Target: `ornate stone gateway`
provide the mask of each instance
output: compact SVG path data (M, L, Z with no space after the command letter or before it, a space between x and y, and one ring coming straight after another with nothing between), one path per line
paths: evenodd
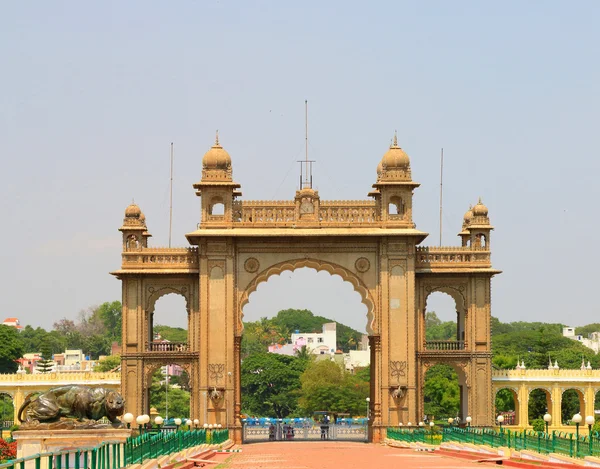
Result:
M275 274L303 267L324 270L351 283L367 307L371 354L371 375L369 440L376 442L385 436L386 426L420 422L424 417L422 389L426 370L435 363L448 363L458 371L461 387L461 417L471 416L473 426L493 424L490 335L490 283L495 273L490 261L490 226L487 208L480 202L465 214L460 247L421 247L427 233L417 230L413 221L413 190L420 185L412 180L409 157L394 141L377 168L377 179L367 201L324 201L307 182L290 201L241 201L240 185L233 181L231 158L218 142L204 155L201 181L193 185L201 199L201 220L197 230L186 235L192 248L149 248L145 217L135 203L127 207L121 232L123 236L122 267L113 274L122 280L123 306L122 390L126 402L126 412L147 413L149 409L148 391L152 373L160 366L176 362L190 375L191 399L190 418L231 428L237 442L242 440L240 374L240 349L243 308L259 284ZM167 293L176 293L186 298L188 315L188 342L175 344L153 342L153 313L156 300ZM436 290L450 294L456 303L458 328L455 341L425 341L425 311L427 296Z

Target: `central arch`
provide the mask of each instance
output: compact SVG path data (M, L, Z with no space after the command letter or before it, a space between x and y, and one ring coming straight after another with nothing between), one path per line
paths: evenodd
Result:
M300 258L298 259L291 259L274 264L258 273L246 286L239 301L237 320L237 335L241 335L243 331L243 308L249 301L250 295L255 292L260 284L267 281L271 276L278 275L286 271L294 271L301 268L311 268L317 271L325 271L334 276L336 275L353 285L355 291L359 293L362 299L362 303L367 307L367 324L366 329L368 335L374 335L375 311L375 303L371 297L369 290L362 280L355 274L346 268L338 264L313 258Z

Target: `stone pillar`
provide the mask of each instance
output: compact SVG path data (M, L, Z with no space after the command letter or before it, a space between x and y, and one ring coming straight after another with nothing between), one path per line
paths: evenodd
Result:
M519 418L518 425L519 427L525 429L528 425L528 408L529 390L525 384L522 384L519 390L518 403L519 408L518 417Z
M241 348L241 344L242 336L236 336L234 340L234 361L235 365L234 376L234 414L232 419L233 427L233 431L232 438L235 444L242 444L242 430L243 432L241 417Z
M371 386L369 409L370 416L369 421L369 440L374 443L379 443L385 436L385 427L382 425L381 414L381 340L380 336L370 336L371 364Z
M552 386L551 403L551 407L549 404L548 408L553 408L551 413L552 417L552 426L557 427L562 426L562 411L561 407L562 401L562 392L561 388L557 386Z

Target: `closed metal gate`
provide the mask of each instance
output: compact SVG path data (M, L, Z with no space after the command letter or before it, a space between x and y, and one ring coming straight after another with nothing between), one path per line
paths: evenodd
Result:
M368 441L368 426L365 424L348 424L344 423L340 424L327 424L305 421L301 423L286 423L282 422L262 423L250 423L244 422L243 427L243 443L265 442L272 441L325 441L329 440L338 441L349 441L364 442Z

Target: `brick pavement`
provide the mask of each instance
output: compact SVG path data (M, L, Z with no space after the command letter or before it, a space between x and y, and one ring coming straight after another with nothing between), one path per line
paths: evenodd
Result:
M241 446L242 452L236 453L218 468L237 469L389 469L393 468L428 469L444 469L482 467L482 463L441 455L440 453L418 452L408 449L401 449L372 444L336 442L276 442L251 444ZM484 464L483 467L491 467L493 464Z

